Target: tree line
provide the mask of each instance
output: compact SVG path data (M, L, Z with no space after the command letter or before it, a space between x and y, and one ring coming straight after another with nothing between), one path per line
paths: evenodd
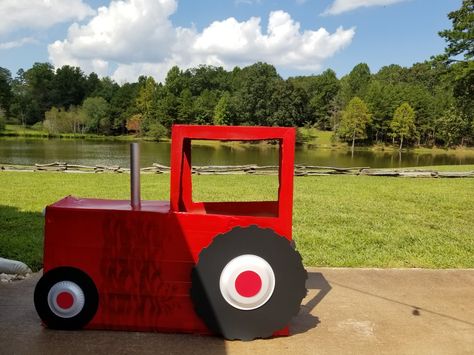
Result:
M322 130L332 130L339 139L355 144L393 143L434 146L474 145L474 66L473 62L474 44L473 14L474 0L464 0L460 9L449 14L454 28L439 33L447 42L445 53L424 62L407 67L388 65L373 74L366 63L357 64L346 76L338 78L333 70L329 69L318 75L291 77L284 80L272 65L260 62L243 68L237 67L227 72L224 68L204 65L184 70L176 66L170 69L163 83L156 82L152 77L140 76L137 82L118 84L108 77L100 78L94 72L86 76L79 68L66 65L56 69L50 63L36 63L27 70L19 70L14 78L7 69L0 67L0 122L1 129L5 119L29 126L40 127L51 133L93 133L109 135L132 133L157 138L167 136L173 123L231 125L251 125L316 127Z

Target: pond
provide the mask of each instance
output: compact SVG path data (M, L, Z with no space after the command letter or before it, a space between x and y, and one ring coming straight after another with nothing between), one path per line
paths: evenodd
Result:
M41 139L9 139L0 139L0 164L9 164L32 165L36 163L49 163L57 161L86 165L118 165L124 167L129 167L129 142L123 141L95 140ZM295 160L297 164L342 167L356 167L389 168L415 166L474 164L474 153L446 152L442 151L417 153L413 152L389 152L385 151L377 152L361 149L355 151L353 156L350 151L340 149L336 150L314 148L305 146L297 146ZM193 147L193 165L238 165L243 164L276 165L278 157L278 147L267 144L240 144L235 142L226 144L201 144L197 142ZM140 142L141 152L141 167L150 166L155 162L169 165L170 159L170 142Z

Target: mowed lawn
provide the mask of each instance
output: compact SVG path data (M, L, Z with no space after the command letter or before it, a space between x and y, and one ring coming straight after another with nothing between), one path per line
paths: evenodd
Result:
M355 176L322 176L318 177L296 177L295 183L293 234L306 266L365 267L474 268L474 179L426 179ZM129 176L118 174L98 174L19 172L0 172L0 256L24 261L36 271L42 264L43 217L41 212L45 206L67 195L85 197L129 199ZM273 176L226 175L222 176L194 176L195 200L271 199L275 194L278 179ZM169 199L169 175L142 174L142 198L164 200Z

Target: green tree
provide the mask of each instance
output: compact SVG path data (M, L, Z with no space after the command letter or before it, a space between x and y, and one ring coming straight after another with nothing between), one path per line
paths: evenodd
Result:
M295 88L289 81L279 81L275 83L274 90L270 99L268 124L276 126L289 126L304 125L310 118L310 112L308 104L307 106L308 98L305 92L302 88Z
M198 96L206 90L211 91L217 91L222 92L230 90L230 74L221 67L217 67L205 65L201 65L197 67L186 70L186 77L189 78L187 87L191 90L193 96Z
M329 117L331 128L333 132L332 138L331 138L334 142L337 138L337 134L338 128L340 125L343 110L342 109L343 106L341 100L342 100L341 95L337 94L333 99L330 104L329 111Z
M9 117L10 107L13 98L12 87L11 89L12 81L11 73L8 69L0 67L0 110L3 110L4 118Z
M115 133L125 134L127 130L126 124L130 118L138 113L138 110L135 104L138 92L139 86L137 83L124 83L119 89L115 91L110 102L110 113L113 129Z
M330 129L330 115L331 103L339 91L340 89L340 84L335 72L329 68L320 75L316 76L312 86L311 87L310 100L309 104L314 118L314 122L320 127L318 128L325 130Z
M415 119L415 112L411 106L406 102L405 102L395 110L394 115L392 121L390 125L394 137L400 137L400 143L399 150L401 150L403 146L404 139L412 137L416 134Z
M160 118L160 122L168 129L170 129L173 123L177 121L178 115L178 98L170 92L165 87L158 100L157 109L157 114Z
M440 36L445 39L448 45L445 49L445 57L449 60L458 60L453 58L460 55L463 55L466 61L470 60L474 58L474 0L463 0L460 10L453 11L448 14L448 18L452 21L452 28L438 32Z
M372 78L378 81L387 85L392 85L397 84L401 82L406 82L409 70L409 69L399 66L401 65L392 64L387 66L383 66Z
M451 68L454 77L453 90L452 94L455 100L458 111L467 117L469 121L474 122L474 60L469 60L471 61L453 64Z
M417 137L420 143L427 144L433 141L434 137L434 129L436 117L436 112L435 110L436 106L435 97L431 94L427 88L422 85L416 84L400 84L400 93L401 103L406 102L416 111L415 124L417 128Z
M168 72L165 81L165 86L168 92L172 93L176 97L180 97L181 93L185 88L189 88L189 82L190 72L184 72L180 70L178 66L173 66Z
M104 98L100 97L90 97L83 101L82 110L85 116L86 129L91 132L98 133L109 133L111 128L110 115L110 106Z
M120 87L115 81L108 77L103 77L105 78L100 79L100 84L97 86L96 84L95 90L87 97L101 97L105 99L106 101L110 103L113 97Z
M214 110L213 123L215 125L229 125L232 119L231 100L231 96L229 92L225 92L220 98L216 105Z
M77 107L71 105L69 109L59 108L59 109L53 106L51 109L45 112L45 119L43 123L43 127L50 133L56 134L59 133L84 133L85 126L85 122L86 118L82 110Z
M140 85L136 99L135 103L137 108L138 113L142 114L142 126L146 132L149 125L153 122L157 121L157 117L156 106L158 86L152 76L145 79Z
M76 106L81 104L84 99L86 92L86 78L80 68L76 67L72 67L67 64L56 70L56 72L51 84L52 95L52 104L58 107L62 107L67 108L72 105Z
M304 90L309 99L309 105L310 115L303 124L306 125L317 125L320 129L327 130L331 129L331 116L334 100L340 89L340 83L334 71L329 69L319 75L305 76L301 76L287 79L296 88Z
M234 86L237 90L233 96L236 110L235 114L240 120L239 124L241 123L255 125L268 125L268 119L271 115L272 109L270 106L270 101L277 81L282 81L274 66L260 62L244 68L238 71L234 70Z
M193 110L195 115L194 119L197 124L212 124L215 107L217 104L217 98L216 91L209 90L205 89L194 101L194 106Z
M5 113L3 109L1 107L0 109L0 131L3 131L5 129L6 121Z
M85 81L85 95L86 97L93 96L95 92L100 90L101 85L101 81L97 74L93 72L92 71L87 77Z
M33 124L44 119L44 113L52 107L53 99L53 82L55 74L54 71L54 67L49 63L34 63L34 65L24 73L25 96L33 99L36 103L37 110L30 109L26 120L28 124Z
M355 66L348 75L344 77L341 81L341 89L342 101L345 106L353 97L365 98L366 93L371 80L371 74L369 66L365 63L360 63Z
M397 85L391 84L392 80L373 80L370 84L367 90L366 99L368 107L372 115L372 120L369 129L369 137L376 142L383 141L386 137L390 129L390 122L393 116L393 113L396 108L401 102L399 91Z
M451 66L452 76L454 79L454 86L453 95L456 100L458 111L466 117L470 123L474 122L474 25L474 0L463 0L460 9L450 12L448 16L452 23L452 28L440 31L439 35L446 40L447 44L444 54L435 58L435 60L444 61L447 63L456 63ZM464 60L460 59L461 55Z
M19 69L15 78L12 83L12 87L13 97L10 108L10 113L18 122L24 126L28 124L34 124L40 120L41 113L39 104L27 83L23 69Z
M354 151L355 141L357 139L363 139L367 137L366 130L367 125L371 122L371 114L370 114L366 104L362 99L356 96L350 100L342 114L341 121L338 129L338 133L341 138L348 140L352 140L352 152Z
M439 62L435 61L426 61L422 63L416 63L412 65L412 67L408 68L405 77L402 81L414 85L418 85L422 86L430 93L434 93L438 87L444 83L445 79L444 77L449 70L449 67L444 63Z
M181 94L178 101L179 102L178 109L178 123L191 123L194 118L194 109L193 105L194 101L190 89L186 88L181 91Z
M445 111L443 115L438 118L436 128L437 138L443 141L444 145L447 147L453 146L458 144L462 146L469 141L472 133L467 117L461 113L456 111L456 110L453 106Z
M45 118L43 126L45 128L47 132L52 133L59 133L61 132L63 127L61 127L62 121L59 109L53 106L51 109L45 112Z

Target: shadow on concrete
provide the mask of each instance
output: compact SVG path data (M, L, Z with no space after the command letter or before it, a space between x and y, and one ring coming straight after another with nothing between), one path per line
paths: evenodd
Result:
M299 313L297 317L293 319L293 321L290 326L291 334L297 334L304 333L316 327L321 323L318 317L311 314L314 309L331 290L331 286L322 273L318 272L308 272L308 278L306 284L308 291L308 295L304 300Z
M4 353L58 354L95 353L108 352L118 354L138 353L142 354L157 353L227 354L226 341L219 337L184 334L176 334L133 332L88 330L80 331L66 331L50 330L43 327L37 315L32 302L34 286L41 275L36 273L32 278L14 283L0 285L0 342ZM331 287L323 275L317 272L308 273L307 287L309 291L299 314L291 325L291 333L296 334L306 332L316 327L319 323L319 319L310 313L330 291Z
M12 283L0 284L0 341L2 354L88 354L103 353L120 354L226 354L226 348L224 339L211 336L201 336L186 334L176 334L91 330L69 331L51 330L43 327L33 305L33 293L34 287L40 276L39 272L29 279Z
M396 303L411 308L411 314L414 316L421 316L423 312L429 313L435 315L446 318L466 324L474 327L474 323L464 320L445 314L430 310L425 308L410 304L390 298L372 293L362 290L344 285L337 282L332 281L333 284L346 289L364 294L368 296L375 297L390 302Z

